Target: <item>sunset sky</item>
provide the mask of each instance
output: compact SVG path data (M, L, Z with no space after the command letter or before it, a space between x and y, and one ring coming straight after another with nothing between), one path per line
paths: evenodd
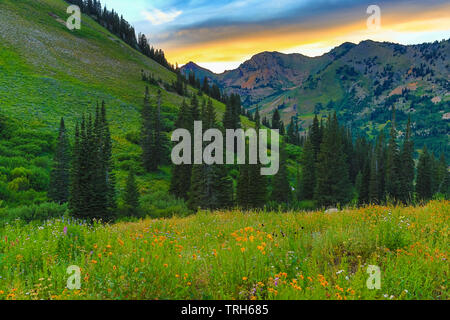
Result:
M149 37L151 44L164 50L169 61L181 65L192 61L217 73L238 67L240 63L263 51L277 51L285 53L300 53L310 56L320 55L347 41L355 43L368 39L408 44L428 42L450 38L450 2L441 0L411 1L402 0L392 1L322 0L282 0L272 1L238 0L135 0L131 2L122 0L101 0L109 9L113 8L123 15L138 31L144 33ZM367 10L369 5L378 5L381 11L381 28L377 30L369 29L366 22L369 17Z

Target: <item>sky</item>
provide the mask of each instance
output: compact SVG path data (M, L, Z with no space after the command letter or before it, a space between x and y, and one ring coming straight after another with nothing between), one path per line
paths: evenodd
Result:
M284 53L299 53L309 56L319 56L346 41L356 43L365 40L386 41L404 44L414 44L450 38L450 1L446 0L371 0L277 0L271 1L239 0L101 0L110 9L114 9L135 27L136 31L146 34L154 47L163 49L170 63L182 65L192 61L217 73L237 68L242 62L263 51L276 51Z

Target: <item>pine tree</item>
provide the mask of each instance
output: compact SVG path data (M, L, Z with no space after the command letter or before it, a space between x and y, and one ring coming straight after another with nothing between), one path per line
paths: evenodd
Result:
M381 133L378 138L376 145L377 179L378 198L379 203L383 202L386 196L385 189L386 168L386 164L387 152L384 141L384 135L385 134Z
M450 195L450 174L448 170L448 167L446 159L444 154L441 154L438 166L439 176L438 185L438 189L437 191L441 194L446 195Z
M313 145L311 139L307 139L305 144L301 158L302 170L302 175L301 190L302 198L308 200L314 200L314 192L316 185L316 165L314 157L314 150Z
M278 109L275 109L275 110L272 116L272 129L276 129L280 130L281 128L281 118Z
M50 186L48 196L51 200L61 204L69 201L70 190L70 159L71 157L70 146L63 117L61 119L56 150L52 170L50 176Z
M223 127L227 129L237 129L241 127L240 118L241 105L240 96L238 95L233 94L227 99L226 104L226 108L225 113L223 119Z
M400 198L405 204L411 201L413 196L414 188L415 166L413 157L414 149L414 143L411 138L411 119L409 116L408 121L405 137L401 154L401 179Z
M75 136L75 141L73 155L70 206L72 213L75 217L89 220L96 219L100 219L107 221L114 219L114 209L116 208L115 197L115 182L111 157L111 140L108 125L106 119L106 110L103 102L101 113L97 107L95 121L92 120L92 116L89 114L87 119L83 114L80 129L76 125Z
M311 142L314 152L314 161L317 162L318 155L320 151L320 147L322 142L322 131L316 114L313 121L313 124L310 130L310 135L309 140L310 138Z
M158 167L162 164L163 160L164 146L161 130L161 90L158 91L157 102L156 107L151 107L148 88L147 86L144 99L144 106L142 110L142 135L143 165L147 172L153 172L158 170Z
M192 171L192 164L182 164L180 165L173 165L172 172L171 182L170 187L170 193L177 197L177 198L187 200L188 198L188 193L190 186L191 177ZM190 109L184 100L183 100L175 125L176 128L185 129L189 130L192 127L193 117Z
M378 188L379 186L377 166L377 155L378 154L374 153L371 158L370 172L369 191L369 199L368 199L370 204L375 204L379 203L379 192Z
M191 210L195 210L199 208L210 209L214 209L230 207L232 206L232 196L233 188L232 181L229 177L227 168L222 164L213 164L209 165L205 164L193 165L190 189L188 195L188 206ZM201 117L203 121L203 129L207 130L212 128L216 128L216 114L211 99L209 99L207 106L203 106Z
M124 198L124 207L127 215L136 217L139 216L139 192L138 187L136 183L135 175L133 170L130 170L128 176L126 183Z
M287 132L287 138L288 142L295 145L296 143L296 137L297 133L295 130L294 117L291 117L291 119Z
M242 208L247 209L251 207L251 199L250 199L248 190L249 188L250 177L249 176L250 172L249 167L251 166L247 164L243 164L239 166L239 178L238 176L236 195L237 205Z
M323 206L327 206L339 204L345 204L351 199L351 186L348 175L348 166L343 148L342 139L336 114L335 113L333 119L329 118L327 126L324 129L323 141L320 148L320 152L318 158L316 177L317 181L315 192L315 198L319 205Z
M370 163L368 158L367 157L361 176L361 182L358 191L358 200L360 205L364 204L368 204L370 199L369 196L370 177L371 177L370 167Z
M70 175L71 175L70 184L70 188L69 207L74 214L77 215L80 213L78 211L81 206L80 202L81 198L81 163L82 159L81 140L79 123L77 122L75 127L74 142L73 150L72 155L73 155L72 159Z
M418 199L423 200L427 200L431 199L432 195L432 167L431 158L428 152L426 145L425 145L419 159L417 170L417 174L416 191Z
M277 174L273 178L273 185L271 197L271 200L280 203L289 203L291 196L291 189L288 178L286 158L287 156L284 144L280 144L279 165L279 170Z
M395 109L393 106L393 118L391 124L390 138L388 147L387 151L386 168L386 178L385 182L386 186L386 193L389 198L394 200L394 201L399 199L401 182L400 177L400 158L399 149L397 143L397 136L395 120Z

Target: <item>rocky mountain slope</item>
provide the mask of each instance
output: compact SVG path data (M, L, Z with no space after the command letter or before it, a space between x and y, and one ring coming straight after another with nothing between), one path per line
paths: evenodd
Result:
M408 114L413 118L415 132L420 146L426 143L434 150L449 150L449 127L448 114L450 110L449 80L450 68L450 40L407 46L391 43L381 43L368 40L358 44L346 43L319 57L307 57L300 54L284 54L276 52L264 52L256 55L233 70L220 74L215 74L192 63L182 68L184 73L194 72L200 77L208 77L210 81L218 84L223 90L240 94L245 105L250 111L258 107L264 115L269 116L277 107L280 111L283 119L288 124L292 116L297 118L304 129L309 126L314 114L325 115L331 111L336 110L342 120L370 137L389 123L393 104L397 109L397 118L400 130L404 127Z

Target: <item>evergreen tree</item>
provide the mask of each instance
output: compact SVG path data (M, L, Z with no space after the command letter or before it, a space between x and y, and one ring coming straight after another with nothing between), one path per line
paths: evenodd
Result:
M390 138L388 147L387 151L386 168L386 178L385 182L386 188L386 193L388 197L394 200L398 200L400 195L401 178L400 171L401 170L399 149L397 143L397 134L395 125L395 109L393 106L393 118L391 124Z
M163 137L161 131L161 90L158 91L157 102L156 107L151 107L148 88L147 86L144 99L144 106L142 110L142 149L143 165L147 172L152 172L156 171L163 161L164 155Z
M315 192L315 198L319 205L323 206L327 206L339 204L345 204L351 199L351 186L348 175L348 166L343 148L342 138L340 132L339 125L335 113L333 119L329 118L327 126L324 129L323 141L320 148L320 152L318 156L317 171L316 176L317 182Z
M287 203L290 201L291 189L288 178L287 165L286 161L287 156L284 144L280 144L279 165L279 170L277 174L273 178L273 187L271 196L271 200L280 203Z
M188 193L190 186L191 177L192 171L192 164L182 164L180 165L173 165L172 172L171 182L170 187L170 193L174 195L175 197L186 200L188 199ZM188 106L184 100L183 100L175 125L176 128L185 129L189 130L192 126L193 120L191 110Z
M133 170L130 170L128 176L126 183L124 198L124 204L125 210L128 216L133 216L135 217L139 216L139 192L138 187L136 183L135 175Z
M426 146L425 145L419 159L417 170L417 174L416 191L418 199L423 200L427 200L431 199L433 195L432 192L432 167L431 158L429 154Z
M50 176L50 186L48 196L50 199L60 204L68 202L70 193L70 156L71 158L70 146L63 117L61 119L56 150L54 158L52 170Z
M313 124L310 130L310 135L309 139L311 140L312 147L314 151L313 156L314 154L314 161L317 162L319 151L320 153L320 148L322 141L322 134L318 119L316 114L313 121Z
M246 164L244 164L239 166L239 178L238 176L236 195L237 205L242 208L247 209L251 207L251 200L248 192L250 180L249 173L250 175L250 171L249 169L250 165Z
M370 199L369 194L370 179L371 175L370 168L370 164L369 159L366 159L366 163L365 163L363 171L362 170L360 185L358 191L358 198L359 204L368 204Z
M377 154L374 153L371 158L370 172L369 191L369 199L368 199L370 204L375 204L379 203L379 192L378 188L379 186L378 175L377 158Z
M278 109L275 109L275 110L272 116L272 129L276 129L280 130L281 128L281 118Z
M188 196L188 205L191 210L195 210L199 208L210 209L214 209L230 207L232 206L232 196L233 188L232 181L228 175L228 171L225 165L221 164L202 164L198 165L194 165L192 171L191 184ZM207 106L203 107L201 117L203 121L203 128L205 131L212 128L216 128L216 114L211 99L209 99Z
M413 156L414 150L414 143L411 138L411 120L409 116L408 121L405 137L401 154L401 181L400 198L404 203L408 203L412 200L414 189L415 167Z
M308 200L314 200L314 192L316 185L316 165L314 157L314 148L311 139L307 139L305 144L301 158L302 170L302 175L301 190L302 198Z
M381 133L378 138L376 145L376 156L377 176L377 180L378 198L377 198L380 203L384 201L386 196L385 191L386 166L387 151L385 146L384 139L384 135L385 134Z
M444 154L441 154L438 166L439 174L438 184L438 188L437 192L438 192L444 195L450 195L450 174L449 174L447 162Z
M101 219L105 221L112 220L116 205L115 200L115 182L111 157L111 140L106 115L105 107L103 102L101 113L97 106L95 121L90 114L87 119L83 114L80 129L76 126L75 135L75 140L73 156L72 171L70 206L72 213L75 217L89 220L94 219Z

